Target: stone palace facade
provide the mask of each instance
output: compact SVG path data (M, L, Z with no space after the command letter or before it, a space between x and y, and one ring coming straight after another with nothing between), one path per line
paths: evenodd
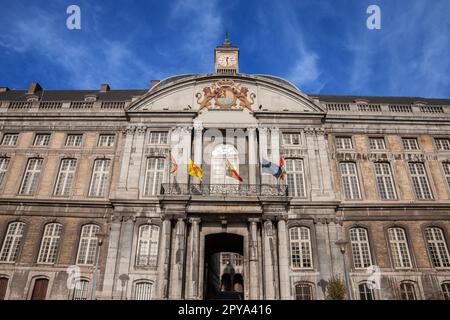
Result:
M450 299L449 233L450 229L450 100L409 97L391 97L307 95L287 81L273 76L238 73L239 50L227 41L215 49L215 72L210 74L187 74L153 82L150 90L112 90L105 84L98 90L45 90L35 82L26 90L0 89L0 299L215 299L223 290L238 292L243 299L326 299L328 285L334 276L344 279L351 299ZM280 181L260 168L264 160L279 165L281 156L285 158L286 178ZM188 163L191 158L203 171L203 179L188 175ZM242 178L242 183L226 175L225 161L231 163Z

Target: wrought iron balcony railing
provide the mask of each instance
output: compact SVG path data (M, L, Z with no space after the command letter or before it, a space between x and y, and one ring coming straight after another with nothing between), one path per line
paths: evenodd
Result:
M226 195L234 196L271 196L284 197L288 196L288 186L283 184L277 185L261 184L257 185L239 184L184 184L174 183L170 184L166 183L161 185L161 195L194 195L209 196L219 195L228 196Z

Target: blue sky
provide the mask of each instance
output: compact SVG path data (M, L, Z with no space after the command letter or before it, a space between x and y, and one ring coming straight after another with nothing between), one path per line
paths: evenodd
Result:
M109 83L113 89L147 88L151 79L162 79L171 75L187 73L205 73L213 71L213 48L223 41L224 30L229 30L232 43L240 47L240 72L245 73L273 74L290 80L306 93L409 96L450 98L450 0L245 0L210 0L138 1L128 0L102 1L94 0L12 1L0 0L0 85L23 90L31 81L38 81L45 89L97 89L101 83ZM370 30L366 28L367 6L375 4L381 8L382 30ZM67 7L76 3L81 9L81 30L66 29Z

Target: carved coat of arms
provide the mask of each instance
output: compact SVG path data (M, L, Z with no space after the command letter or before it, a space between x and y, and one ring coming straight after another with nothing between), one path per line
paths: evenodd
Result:
M231 80L219 80L210 86L203 89L203 94L199 93L196 94L197 102L199 105L199 111L204 108L211 109L218 109L241 110L246 107L250 111L252 111L252 106L256 97L256 94L252 93L248 96L248 89L238 84Z

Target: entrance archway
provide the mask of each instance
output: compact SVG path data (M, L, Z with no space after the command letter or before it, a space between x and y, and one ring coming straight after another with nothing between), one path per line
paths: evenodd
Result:
M205 299L220 299L224 297L237 298L243 299L244 295L244 281L243 276L244 272L243 255L244 237L240 235L229 233L218 233L205 236L205 249L204 296Z

